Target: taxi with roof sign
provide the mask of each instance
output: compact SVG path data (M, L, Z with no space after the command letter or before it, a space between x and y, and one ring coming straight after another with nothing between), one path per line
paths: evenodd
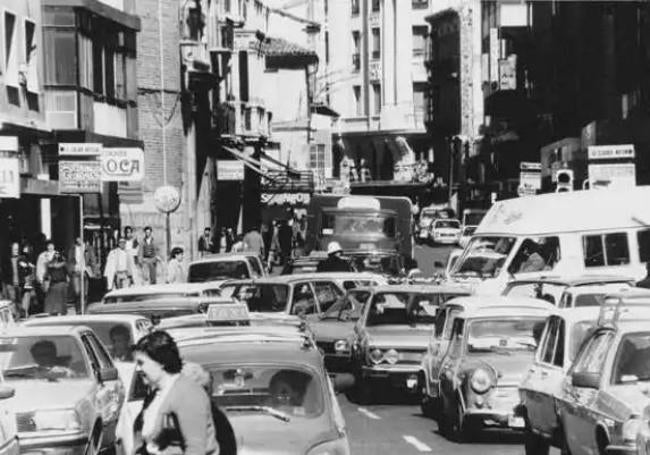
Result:
M90 328L81 326L45 326L41 327L23 327L7 330L0 334L0 368L7 384L15 390L15 395L6 402L16 412L16 423L22 454L94 454L115 448L115 428L124 398L124 390L116 369L106 349Z
M613 454L635 454L639 448L637 444L638 433L647 423L644 409L650 402L648 391L650 383L650 291L633 289L607 296L601 308L597 327L583 343L571 367L563 379L560 392L557 396L557 412L560 426L559 431L560 445L566 452L574 455Z
M355 375L356 399L363 402L372 402L375 386L382 384L413 392L417 392L418 378L421 362L427 347L428 337L432 329L438 307L447 300L465 293L456 287L429 285L391 285L372 288L361 315L354 328L355 334L352 345L353 371Z
M367 273L343 272L329 272L278 276L255 280L241 280L226 282L221 287L221 294L225 297L232 297L247 304L251 312L274 313L282 313L305 316L322 313L344 296L345 290L362 286L372 286L380 284L386 284L386 279L380 275Z
M439 430L444 436L457 441L467 440L483 428L496 427L523 430L525 421L518 413L519 397L518 388L525 370L532 362L546 319L555 308L550 303L532 299L511 299L510 305L490 306L479 306L466 310L455 318L452 324L449 344L440 366L439 382L440 396L437 410Z
M211 375L211 398L228 417L237 439L238 453L245 454L275 453L289 455L307 455L350 454L346 425L335 394L335 388L326 373L322 357L314 344L305 335L262 331L260 327L237 327L247 333L228 332L229 328L217 328L222 333L211 336L194 336L190 332L174 334L182 357L187 361L200 364Z
M156 323L162 318L174 316L205 312L209 304L218 298L219 291L214 291L210 285L199 283L179 283L177 284L168 284L141 286L115 290L106 294L101 302L90 304L87 309L87 314L133 314L147 317Z
M434 327L430 334L427 350L421 362L421 370L419 378L419 385L421 392L421 409L424 416L431 417L436 417L436 411L440 409L440 370L443 359L452 340L451 334L454 321L458 318L464 317L467 311L471 312L478 308L487 307L495 308L502 307L509 308L513 303L517 303L516 299L498 296L470 296L468 290L466 294L449 300L442 304L438 310L436 315ZM546 307L548 303L538 299L540 306ZM534 301L529 302L534 305Z
M558 417L556 398L561 391L564 378L584 340L597 325L600 312L600 307L587 306L583 307L569 308L554 311L546 322L533 363L529 367L519 388L520 400L520 413L525 419L525 449L527 455L548 454L550 446L561 447L560 424Z

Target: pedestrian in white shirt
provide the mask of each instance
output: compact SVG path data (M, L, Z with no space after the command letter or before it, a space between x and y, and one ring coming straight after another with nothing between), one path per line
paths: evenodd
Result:
M181 283L186 282L186 273L185 268L183 264L183 260L184 252L182 248L178 247L174 247L171 252L171 258L168 263L167 268L167 283Z
M132 286L135 267L132 256L126 250L126 238L119 238L117 247L111 250L107 258L104 275L107 282L107 288L110 292L113 288L122 288Z

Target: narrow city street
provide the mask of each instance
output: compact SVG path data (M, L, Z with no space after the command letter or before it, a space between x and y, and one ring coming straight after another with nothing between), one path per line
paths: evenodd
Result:
M460 444L449 441L438 433L436 422L423 416L417 403L408 404L408 400L403 397L395 397L395 401L365 406L360 406L350 402L343 394L338 394L339 400L347 423L352 453L356 455L393 454L407 455L421 453L467 455L476 455L491 454L508 455L523 454L522 440L520 435L504 431L491 430L477 437L475 442ZM553 449L550 454L558 455L559 451Z
M445 265L450 251L459 246L455 245L437 245L422 244L414 246L414 255L418 264L418 268L427 276L431 276L434 271L434 264L438 261Z

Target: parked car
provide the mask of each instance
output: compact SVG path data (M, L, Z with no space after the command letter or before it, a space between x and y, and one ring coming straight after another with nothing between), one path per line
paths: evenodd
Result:
M18 327L0 333L0 362L6 383L15 389L15 396L6 402L16 411L16 423L22 453L50 452L54 447L62 451L58 453L96 453L114 448L116 424L124 398L124 389L109 353L90 328L78 326L45 326L41 327Z
M237 279L258 278L268 276L259 256L253 253L222 253L220 254L213 254L191 262L188 268L188 282L193 283L199 283L213 281L217 281L221 282L232 279Z
M6 401L15 395L15 389L9 385L2 379L0 382L0 455L18 455L20 452L15 414L13 410Z
M103 304L119 304L146 301L186 298L198 298L206 295L205 290L214 288L213 285L200 283L183 283L181 284L176 283L172 284L163 284L136 286L113 290L106 293L101 302Z
M27 327L55 326L83 326L91 328L95 334L108 350L114 360L123 361L132 361L130 349L138 340L150 332L153 327L151 320L142 316L130 314L87 314L81 315L37 317L29 319L22 324Z
M357 287L386 283L385 277L375 274L347 272L337 273L327 273L285 275L255 280L242 280L226 282L221 287L221 293L223 297L233 297L240 301L247 302L250 312L272 312L299 315L320 314L326 310L344 295L345 290Z
M525 421L525 449L527 455L548 454L550 446L561 447L560 423L558 416L556 398L561 392L566 373L571 366L581 345L589 334L596 326L600 311L599 307L578 307L555 311L547 320L534 361L529 367L519 388L521 404L521 413Z
M459 221L455 219L438 219L433 221L430 228L430 236L433 243L438 244L457 244L460 239L461 230Z
M434 322L437 308L447 300L459 295L464 295L466 291L445 286L427 285L393 285L391 286L378 286L374 288L354 329L355 335L352 347L352 358L355 377L356 398L363 402L373 401L376 387L380 385L386 385L413 393L417 391L420 366Z
M635 454L639 448L637 444L638 432L642 430L644 410L650 402L647 392L647 384L650 380L650 292L628 292L607 296L605 304L612 300L617 302L616 309L610 317L599 318L599 327L594 330L583 344L572 365L563 380L561 391L557 397L557 404L560 427L560 443L562 448L573 455L612 454Z
M559 300L558 307L563 308L594 307L600 307L605 298L608 294L623 292L634 288L628 283L603 283L605 284L576 286L569 287L564 290Z
M524 418L517 412L519 403L518 386L526 369L532 362L546 319L555 307L536 302L527 302L522 306L515 304L495 308L481 307L469 310L454 320L451 331L451 340L440 368L440 407L437 411L440 432L451 440L467 441L485 427L497 427L518 430L524 430Z
M430 417L439 417L436 413L441 407L440 401L440 375L442 362L452 341L452 328L456 319L466 317L467 313L471 313L477 309L487 307L496 309L501 308L508 309L515 304L520 309L528 306L532 308L547 307L548 303L542 300L538 300L496 296L470 296L468 290L467 293L449 300L441 305L436 314L434 330L431 331L426 352L422 360L419 378L419 388L421 392L420 402L423 415Z

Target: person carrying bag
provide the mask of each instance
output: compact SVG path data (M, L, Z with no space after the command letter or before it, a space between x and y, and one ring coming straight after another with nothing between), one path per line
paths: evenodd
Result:
M136 454L144 455L219 455L210 400L205 390L191 378L181 374L182 363L175 341L166 331L154 331L141 339L134 348L136 367L143 375L145 380L153 389L145 399L141 413L137 417L134 425Z

